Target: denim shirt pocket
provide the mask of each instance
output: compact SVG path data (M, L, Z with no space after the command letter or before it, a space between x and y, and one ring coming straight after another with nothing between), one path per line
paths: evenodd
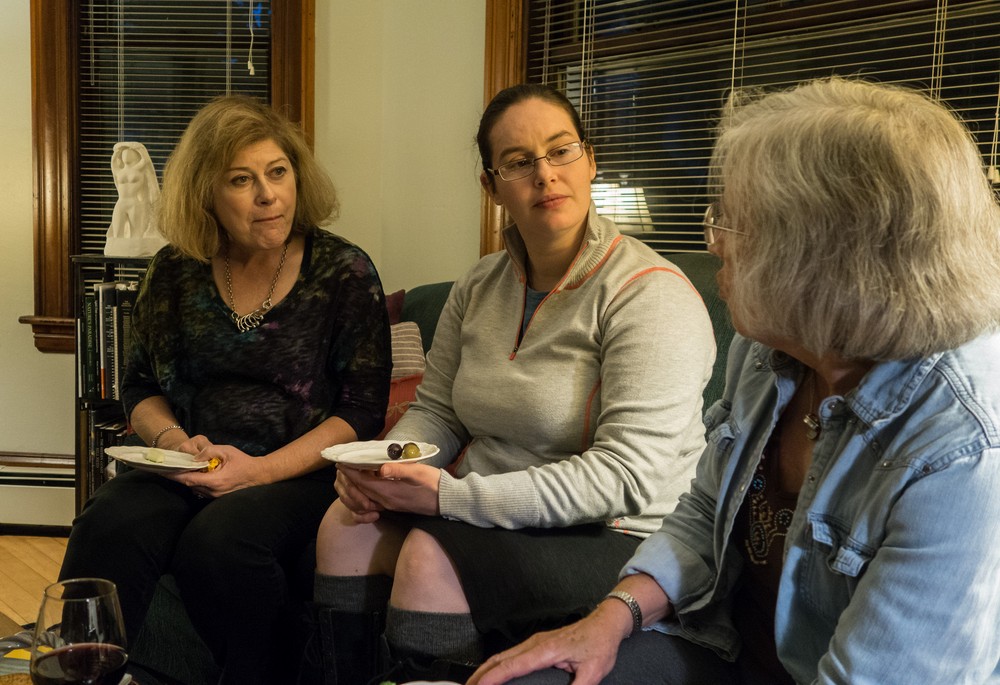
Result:
M711 435L717 432L717 429L726 425L732 410L732 405L730 401L723 399L719 399L707 408L703 415L703 422L705 426L707 439L711 442ZM731 429L724 437L734 437Z
M802 592L803 599L823 618L834 623L848 604L866 567L874 553L873 548L860 543L851 537L842 524L832 517L823 514L809 513L808 542L804 562L800 568L800 577L797 583Z
M704 413L703 420L705 427L706 448L702 465L710 464L713 471L712 477L716 482L720 482L720 487L725 488L728 483L728 473L723 475L723 470L727 471L733 466L730 462L730 456L740 436L739 428L731 420L731 404L725 400L718 400ZM726 495L724 491L718 494L720 499L725 500Z

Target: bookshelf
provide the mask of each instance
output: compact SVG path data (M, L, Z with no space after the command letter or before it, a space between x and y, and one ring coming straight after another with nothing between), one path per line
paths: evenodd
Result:
M118 390L120 376L124 363L124 351L130 332L131 313L140 280L145 272L149 259L142 257L110 257L86 255L72 257L74 297L74 316L76 324L76 446L75 460L76 474L76 507L77 513L97 487L106 480L108 460L103 448L124 443L127 426Z

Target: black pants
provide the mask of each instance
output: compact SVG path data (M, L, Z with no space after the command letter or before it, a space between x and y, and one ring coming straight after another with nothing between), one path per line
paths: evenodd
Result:
M432 535L447 553L456 569L475 624L484 637L486 652L491 654L514 645L536 632L564 625L585 616L616 584L619 571L634 553L641 540L637 537L610 530L601 523L549 529L525 528L521 529L483 528L443 518L389 513L383 519L418 528Z
M726 662L709 650L693 644L684 639L652 631L641 631L622 642L614 669L601 681L601 685L727 685L738 685L740 681L734 666ZM510 681L510 685L570 685L573 675L554 667Z
M601 685L732 685L772 685L774 681L772 677L757 670L752 664L739 660L735 664L727 662L712 651L681 638L651 630L638 632L622 642L613 670L601 681ZM573 675L553 667L510 681L510 685L570 685Z
M60 577L106 577L117 584L128 636L137 636L161 574L173 573L195 627L223 668L223 683L267 683L285 609L291 598L287 572L315 537L319 523L336 494L331 481L299 479L243 489L214 500L194 497L188 488L154 474L133 470L121 474L99 488L74 522Z

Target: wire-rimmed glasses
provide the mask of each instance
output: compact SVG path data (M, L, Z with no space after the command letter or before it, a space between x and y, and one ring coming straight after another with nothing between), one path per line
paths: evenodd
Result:
M707 206L703 219L704 238L707 245L712 245L716 240L715 231L719 230L742 235L748 234L744 231L725 226L719 223L719 217L723 216L719 202L712 202Z
M561 145L551 149L544 155L536 158L519 158L501 165L496 168L487 168L486 171L498 175L502 180L511 181L526 177L533 173L537 162L544 159L552 166L559 166L568 164L579 160L584 154L584 141L578 141Z

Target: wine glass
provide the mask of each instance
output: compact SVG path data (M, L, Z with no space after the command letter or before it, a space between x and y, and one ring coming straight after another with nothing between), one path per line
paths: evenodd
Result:
M116 587L111 581L95 578L82 578L56 582L46 588L34 630L30 655L30 674L33 685L119 685L124 676L127 659L124 627Z

